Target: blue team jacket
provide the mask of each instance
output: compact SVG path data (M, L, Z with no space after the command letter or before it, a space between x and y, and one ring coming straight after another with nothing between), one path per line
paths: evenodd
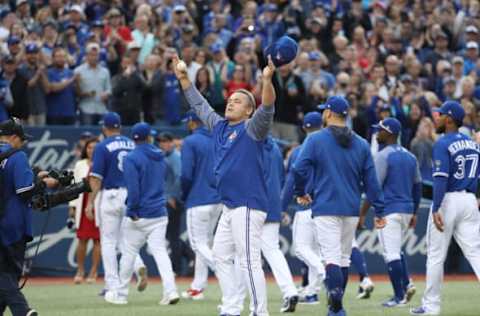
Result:
M205 127L201 127L194 130L192 134L185 138L182 146L181 155L181 184L186 208L190 208L203 205L215 204L221 201L215 186L214 167L214 152L212 135Z
M383 216L384 203L383 194L379 185L373 161L368 143L362 138L346 128L330 127L309 135L302 146L302 150L294 164L295 180L295 192L299 195L304 195L309 176L313 167L314 179L314 197L312 211L312 216L359 216L361 193L365 190L368 199L374 207L378 216Z
M282 187L285 180L285 172L283 162L283 157L278 146L272 138L268 137L265 143L264 149L266 179L269 202L269 207L266 220L268 222L280 222L281 220L282 205L280 196Z
M422 181L417 161L414 155L400 145L395 144L387 146L378 153L375 158L375 165L379 183L383 190L385 202L385 215L393 213L403 213L412 214L415 210L415 204L419 203L414 199L416 184L420 184Z
M123 162L124 174L128 195L127 196L127 216L131 217L150 218L155 218L167 215L165 205L166 201L164 195L165 171L166 167L163 154L161 150L150 144L139 144L125 157Z

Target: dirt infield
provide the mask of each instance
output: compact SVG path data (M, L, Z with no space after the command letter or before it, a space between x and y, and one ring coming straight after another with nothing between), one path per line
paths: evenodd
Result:
M73 277L29 277L27 284L32 285L60 285L73 284ZM469 281L473 282L477 281L477 280L474 274L456 274L452 275L446 275L444 279L445 282L452 281ZM388 281L388 276L385 274L380 274L376 275L370 275L373 281L380 282L384 282ZM178 283L182 284L191 282L192 278L186 277L180 277L175 279ZM425 275L417 274L412 275L413 281L425 281ZM350 281L357 281L357 275L352 273L350 276ZM151 277L148 281L156 282L160 282L159 277ZM267 275L267 279L270 283L275 281L271 275ZM294 278L296 282L300 282L301 278L297 276ZM212 282L216 282L216 278L210 278L209 281ZM103 278L97 278L97 283L102 282Z

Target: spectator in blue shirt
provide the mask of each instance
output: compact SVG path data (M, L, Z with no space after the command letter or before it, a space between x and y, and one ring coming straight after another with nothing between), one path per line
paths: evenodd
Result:
M75 87L74 83L77 77L75 76L73 71L66 66L66 51L62 48L55 48L52 55L53 66L48 69L47 74L49 83L48 88L47 103L48 107L47 112L47 124L52 125L71 125L75 124L76 107L75 92Z

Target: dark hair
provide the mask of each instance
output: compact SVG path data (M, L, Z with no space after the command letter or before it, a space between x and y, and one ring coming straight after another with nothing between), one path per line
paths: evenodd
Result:
M86 159L88 158L87 153L87 148L89 145L90 144L94 142L98 142L98 138L96 137L92 137L88 139L87 139L84 146L83 146L80 159Z
M210 75L209 71L207 67L202 67L198 69L195 80L195 85L197 89L200 88L199 76L201 71L206 73L207 79L207 86L209 87L211 86Z

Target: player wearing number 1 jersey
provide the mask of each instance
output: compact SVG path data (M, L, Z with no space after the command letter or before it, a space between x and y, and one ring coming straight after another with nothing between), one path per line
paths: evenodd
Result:
M437 132L446 134L435 143L433 150L434 171L433 176L433 204L427 228L427 269L426 286L422 302L422 306L411 310L411 315L439 315L441 299L440 293L443 276L443 269L451 237L453 236L461 248L465 256L471 265L478 279L480 280L480 215L475 194L477 190L479 174L480 146L468 137L458 132L458 129L462 124L465 113L460 104L454 101L446 101L438 111L440 116L437 122Z
M123 175L123 158L136 147L132 140L120 134L121 119L117 113L110 112L103 116L103 132L106 138L96 145L93 155L93 162L90 174L90 184L92 191L89 197L85 215L93 220L93 205L95 204L95 215L100 231L100 236L102 251L102 259L105 277L105 290L113 290L119 287L119 281L117 255L117 250L121 252L120 233L120 227L126 211L126 198L127 194L125 181ZM146 269L141 259L138 255L135 261L135 269L139 281L138 290L143 291L146 286Z

